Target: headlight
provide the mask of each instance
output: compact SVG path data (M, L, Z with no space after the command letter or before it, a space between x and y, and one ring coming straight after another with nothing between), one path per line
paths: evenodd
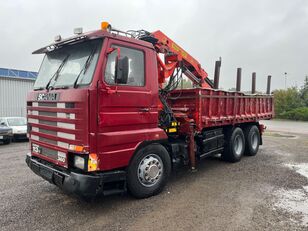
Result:
M74 156L74 165L76 168L83 169L84 171L85 167L85 159L82 157L78 156Z

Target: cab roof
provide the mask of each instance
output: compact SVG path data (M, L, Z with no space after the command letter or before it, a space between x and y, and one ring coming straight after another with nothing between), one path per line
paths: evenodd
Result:
M51 52L60 48L64 46L69 45L75 44L83 41L96 39L101 38L111 38L136 44L152 49L154 49L153 45L151 43L131 37L125 36L118 34L101 30L95 30L97 31L93 31L80 34L64 39L61 39L61 40L50 44L32 52L32 54L41 54Z

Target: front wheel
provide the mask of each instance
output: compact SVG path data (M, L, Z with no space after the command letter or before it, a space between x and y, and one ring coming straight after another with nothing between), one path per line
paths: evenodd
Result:
M134 197L139 198L144 198L152 196L157 194L161 192L166 184L171 171L171 162L170 157L166 149L162 145L158 144L151 144L141 149L136 153L131 162L128 168L127 180L128 188L130 192Z

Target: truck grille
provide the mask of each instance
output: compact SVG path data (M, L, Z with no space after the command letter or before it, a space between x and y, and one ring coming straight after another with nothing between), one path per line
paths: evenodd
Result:
M41 149L41 154L51 159L57 160L58 152L66 152L70 144L78 144L82 143L80 135L81 130L78 127L78 123L77 112L81 109L75 108L76 104L71 102L67 103L51 102L28 102L27 106L28 122L29 126L30 140L34 143L40 145Z

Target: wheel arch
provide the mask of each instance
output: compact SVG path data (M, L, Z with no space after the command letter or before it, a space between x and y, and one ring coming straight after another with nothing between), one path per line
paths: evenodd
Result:
M168 141L168 139L160 139L158 140L149 140L143 141L137 144L137 146L134 152L129 161L129 163L127 167L131 164L131 162L134 157L139 151L147 146L151 145L152 144L159 144L163 146L166 150L168 153L170 158L172 158L171 154L168 149L167 147Z

